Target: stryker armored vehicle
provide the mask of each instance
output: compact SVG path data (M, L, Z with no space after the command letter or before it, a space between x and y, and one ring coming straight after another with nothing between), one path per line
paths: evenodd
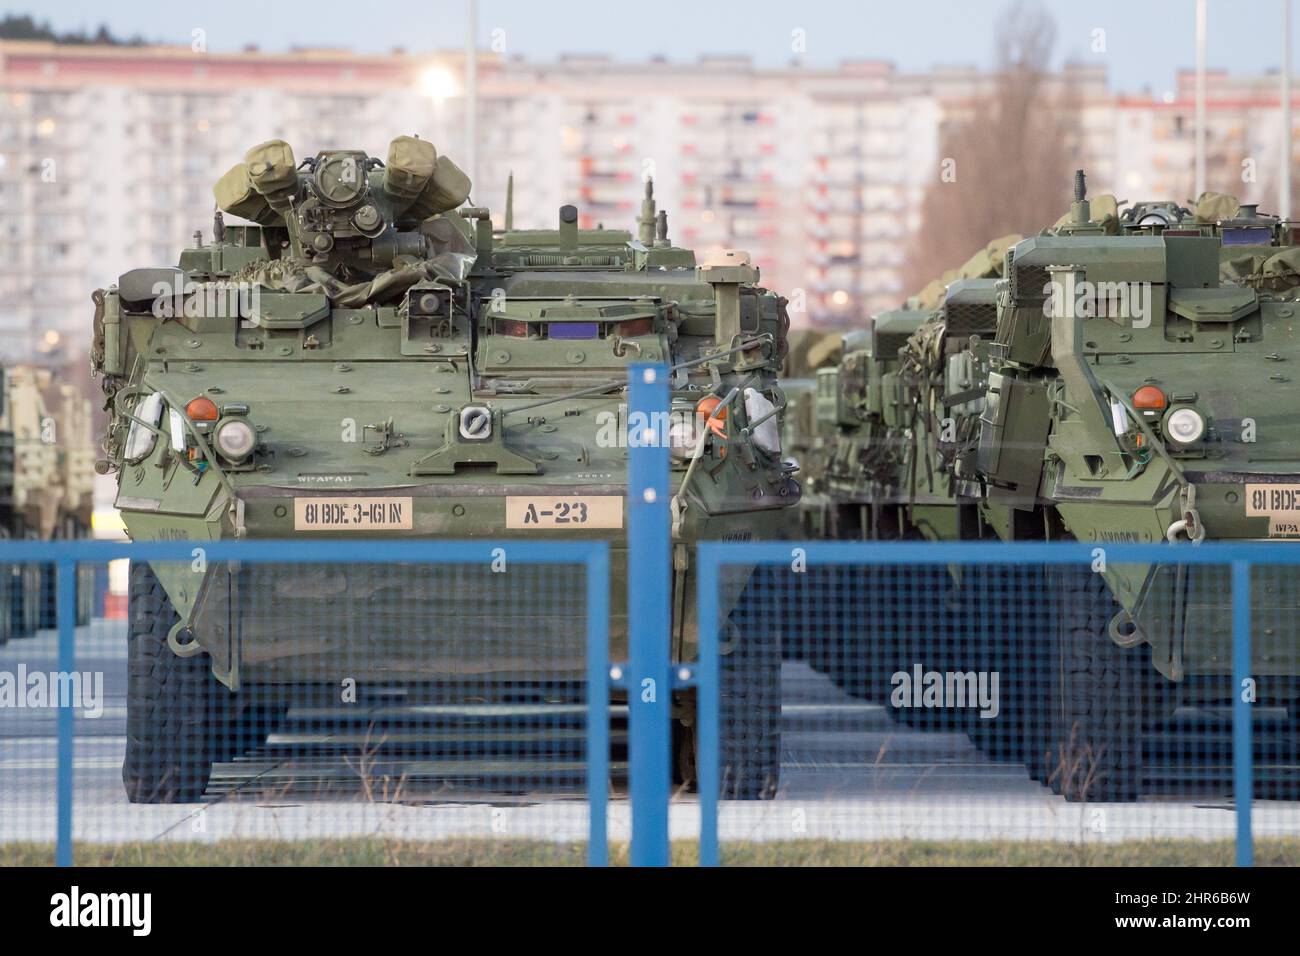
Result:
M89 535L93 487L93 445L90 432L90 404L73 385L59 382L55 370L31 365L20 365L0 370L0 538L36 540L85 537ZM0 565L0 644L11 638L31 636L40 628L55 627L55 570L52 565L28 564ZM93 568L84 565L78 572L77 623L88 622L93 591Z
M961 497L946 463L971 429L970 420L978 417L983 395L981 378L986 362L985 344L996 326L994 289L1003 251L1014 237L1004 237L983 248L959 269L951 270L907 300L908 307L882 313L875 318L871 335L856 352L847 348L838 368L822 371L827 396L833 391L837 400L823 404L823 413L839 424L840 436L829 482L834 490L837 538L951 540L981 536L975 502Z
M1134 208L1116 231L1092 212L1079 173L1070 217L1051 233L1020 241L1008 255L1007 280L999 289L998 320L976 456L964 459L958 476L981 486L987 512L1011 515L1011 521L993 522L1002 537L1072 538L1085 542L1170 542L1169 564L1106 564L1100 575L1086 568L1050 571L1047 592L1052 604L1048 666L1016 666L1013 654L1004 662L1024 696L1014 706L1033 772L1070 799L1131 800L1143 790L1143 738L1182 705L1212 706L1230 701L1230 612L1225 568L1178 565L1178 547L1206 539L1292 541L1300 536L1300 433L1294 414L1297 307L1273 282L1221 283L1225 246L1262 247L1267 259L1292 240L1290 227L1257 216L1193 216ZM1254 673L1259 704L1294 708L1300 693L1300 650L1296 647L1294 586L1280 569L1260 569L1252 595Z
M959 268L950 270L907 300L906 307L877 314L868 329L846 334L838 365L818 370L818 427L833 436L825 480L832 537L855 539L921 538L943 540L975 536L973 501L962 510L943 460L972 429L967 420L978 416L983 397L984 346L996 328L995 284L1009 246L1019 236L1005 236L990 243Z
M832 448L831 439L820 426L816 413L817 380L813 378L782 378L779 384L786 402L781 421L782 433L782 447L786 456L796 464L801 493L799 508L802 536L814 539L825 538L828 503L824 487L826 460Z
M784 300L761 286L745 253L725 252L699 263L691 250L672 245L648 182L637 232L580 228L577 208L561 207L557 229L494 231L488 210L468 205L469 179L427 141L403 136L392 141L385 162L354 149L329 149L298 164L287 142L257 145L214 188L219 209L252 222L229 226L218 212L211 241L182 251L178 268L135 269L95 296L93 367L102 375L112 414L100 469L118 475L118 506L133 540L262 538L603 539L611 545L611 659L626 654L626 379L631 362L666 363L672 368L673 631L674 659L689 659L695 647L693 545L707 539L747 540L792 535L799 490L780 449L778 377L788 324ZM257 746L297 695L326 694L346 674L372 699L454 701L547 686L546 702L579 694L585 666L572 593L520 594L525 578L469 568L452 577L397 567L349 565L343 546L338 567L277 567L271 583L246 567L133 566L131 587L128 748L122 777L132 801L191 801L203 794L213 762L237 746ZM779 777L780 662L771 636L732 627L723 660L723 785L729 797L771 796ZM693 700L674 699L678 777L693 777ZM743 597L722 595L724 613Z
M991 534L981 526L977 499L960 496L946 465L947 455L977 432L987 342L996 327L995 278L1011 236L986 246L962 267L944 274L951 280L935 294L934 282L909 300L909 304L932 303L934 307L889 310L874 317L868 329L844 334L839 364L817 370L816 425L826 450L821 461L824 473L803 478L821 491L824 535L847 540L953 540ZM816 585L836 596L835 610L826 626L801 632L789 627L797 653L849 694L882 702L888 697L890 676L920 660L938 662L945 652L949 596L957 584L942 567L844 568L814 572L827 580ZM951 711L887 709L891 716L915 725L960 725L964 717Z
M840 365L819 372L819 420L834 422L834 452L825 477L833 537L855 540L962 540L992 535L982 523L978 500L956 484L949 469L950 458L976 435L988 347L996 322L994 279L954 280L936 311L896 310L878 315L869 331L847 335ZM960 577L939 566L883 567L837 571L834 591L849 603L838 613L847 623L806 650L807 659L849 694L883 702L889 697L890 677L919 663L937 667L951 647L949 622ZM950 710L907 710L887 707L889 715L915 726L964 727L966 714Z
M876 315L867 329L844 334L841 361L835 366L818 370L815 411L818 429L833 436L826 456L824 481L831 538L879 537L881 519L894 513L884 505L905 493L909 442L905 432L911 419L911 409L898 382L899 351L927 316L916 310L893 310Z
M37 625L36 617L39 597L39 577L21 565L0 564L0 646L12 638L26 636L35 632ZM8 371L0 366L0 539L17 539L25 537L21 513L17 506L16 437L9 410L8 390L9 384Z

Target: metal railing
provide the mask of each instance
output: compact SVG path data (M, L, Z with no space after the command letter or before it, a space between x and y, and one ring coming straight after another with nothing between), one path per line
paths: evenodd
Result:
M807 803L838 822L820 837L862 843L895 838L1020 842L1095 834L1107 839L1223 836L1189 796L1230 796L1236 863L1250 866L1255 845L1255 788L1263 770L1270 771L1269 835L1300 833L1290 781L1295 748L1295 700L1274 724L1262 723L1254 693L1261 654L1300 657L1289 641L1300 597L1289 590L1300 550L1275 543L1169 545L1042 543L707 542L694 550L699 660L673 663L669 638L672 619L670 464L664 442L629 440L627 582L611 582L608 544L595 541L386 541L0 542L0 568L43 563L57 568L57 671L67 675L78 669L78 567L125 559L157 565L201 559L232 574L263 569L266 581L241 584L267 608L286 603L274 584L284 567L383 567L383 580L368 592L396 600L379 637L348 629L348 647L364 655L399 647L403 623L427 629L431 605L400 597L416 578L396 574L398 566L483 568L504 553L511 565L581 569L581 593L559 602L546 588L509 594L520 622L546 604L554 632L584 621L580 736L589 864L608 863L610 783L625 739L631 863L664 866L671 858L669 819L673 803L698 806L700 863L721 863L731 818L737 832L760 840L809 839ZM1115 603L1096 564L1175 567L1180 588L1200 573L1213 595L1151 644L1168 650L1201 627L1198 663L1214 693L1174 705L1163 695L1193 686L1182 658L1165 660L1123 633L1097 645L1103 684L1118 674L1139 731L1119 720L1090 752L1072 752L1080 723L1060 694L1082 692L1059 675L1072 633L1059 622L1114 619ZM72 702L59 702L54 786L56 863L71 864L78 815L96 811L76 804L77 717ZM917 685L933 671L952 685L1003 696L975 714L968 698L935 706L900 693L915 665ZM695 700L696 798L687 784L674 790L675 701ZM667 368L640 364L630 369L629 411L649 414L669 408ZM611 587L627 588L627 656L611 665ZM538 722L517 750L501 750L493 774L523 753L548 752L558 725ZM469 755L487 731L439 725L436 732ZM611 732L611 698L628 701L626 738ZM1285 737L1281 758L1256 758L1264 731ZM1300 660L1272 659L1268 669L1285 690ZM1156 800L1144 801L1145 774L1174 780ZM339 608L326 600L308 625L334 624ZM1062 807L1092 807L1080 824L1061 825ZM482 654L509 656L509 625ZM533 678L521 669L488 688L503 691ZM799 824L772 829L783 800ZM1252 594L1274 594L1261 606L1268 620L1252 620ZM1070 573L1083 590L1061 591L1057 573ZM340 586L345 600L362 601L360 590ZM1117 651L1137 648L1142 668ZM1071 606L1085 590L1096 605ZM284 737L303 736L314 716ZM0 808L13 777L0 780ZM1252 655L1252 633L1267 644ZM544 640L536 654L557 653Z
M254 595L264 609L283 598L273 587L287 569L331 567L355 573L359 567L396 570L398 566L416 567L422 575L430 569L475 569L487 573L494 562L507 562L518 580L524 569L553 566L567 586L582 578L579 594L553 605L557 630L578 628L571 641L583 647L585 672L575 681L585 685L578 702L585 712L578 730L584 766L589 864L604 865L608 858L606 812L610 780L609 635L610 594L608 544L598 541L331 541L187 541L140 543L82 541L0 542L0 570L40 562L57 568L57 673L77 675L78 633L76 619L78 565L101 565L121 559L161 566L196 563L254 575ZM153 808L76 806L74 781L77 737L76 701L58 698L55 791L47 796L56 804L55 863L66 866L73 862L75 817L109 812L122 816ZM529 717L532 738L505 752L509 756L547 755L548 736L560 725ZM402 604L399 596L398 626L409 626L417 665L420 640L432 621L422 616L428 605ZM439 724L438 734L451 740L453 761L478 752L480 733ZM376 638L354 632L333 650L353 646L352 664L364 667ZM532 671L505 672L506 680L481 678L475 692L509 690L509 682L535 683ZM309 718L302 726L323 733L330 742L346 736L336 717ZM341 613L336 605L306 622L326 632ZM0 652L19 662L34 641L15 640ZM5 805L5 788L16 787L23 760L0 781L0 809ZM539 599L537 593L519 593L520 606L532 615ZM332 652L327 649L311 657L313 666ZM456 778L477 772L465 758L467 770ZM463 627L463 622L449 621L444 628ZM399 729L415 726L407 716ZM426 715L437 707L415 708ZM256 579L259 567L271 572ZM125 638L114 633L113 643Z
M906 614L911 629L926 629L917 606L934 607L939 600L931 578L925 590L908 589L906 576L917 571L1000 567L1014 569L1094 568L1100 557L1112 566L1126 564L1228 569L1230 584L1225 594L1230 610L1230 681L1221 681L1221 696L1231 696L1231 796L1235 818L1236 863L1243 866L1252 864L1253 742L1253 690L1251 600L1252 570L1300 565L1300 549L1266 543L1170 545L1051 543L865 543L785 542L756 544L708 543L698 547L700 644L700 768L701 862L708 865L719 863L719 803L721 748L719 635L728 615L720 613L718 595L730 570L757 580L756 568L773 570L755 590L776 617L785 619L786 659L812 655L800 653L800 634L818 630L813 621L829 618L838 621L841 634L850 634L860 659L871 651L873 641L890 639L877 624L889 612L876 603L858 619L852 615L861 593L839 576L828 588L824 574L834 569L860 569L859 582L881 581L880 570L888 567L901 605L894 613ZM946 630L941 640L969 651L975 646L975 628ZM1051 594L1023 593L1017 597L1022 606L1051 601ZM968 817L969 838L981 838L980 825ZM810 615L810 599L832 606ZM1294 723L1283 723L1282 730L1294 742ZM920 728L954 731L954 725ZM1300 663L1300 651L1294 651L1290 664ZM1032 639L1016 647L1023 649L1034 646ZM1161 804L1140 804L1157 810ZM1074 795L1086 802L1090 794ZM822 571L822 587L815 583Z

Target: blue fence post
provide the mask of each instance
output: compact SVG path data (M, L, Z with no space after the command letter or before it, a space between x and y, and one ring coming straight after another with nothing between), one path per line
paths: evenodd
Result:
M1245 696L1246 681L1251 677L1251 563L1237 559L1232 565L1232 594L1233 758L1234 800L1237 824L1236 847L1236 865L1246 868L1253 865L1252 808L1253 792L1253 763L1252 704Z
M627 681L629 716L629 773L632 816L631 863L637 866L666 866L669 862L668 806L670 797L671 731L671 685L669 642L671 615L671 552L669 502L669 453L666 440L670 374L666 366L638 363L631 365L628 398L628 448L629 452L627 593L630 666Z
M72 822L73 780L75 734L75 702L70 693L67 699L58 699L57 736L57 773L56 778L57 802L56 866L69 867L73 864ZM57 562L57 587L58 669L62 674L69 675L75 672L76 585L77 564L75 560L62 559Z
M601 541L601 547L588 557L586 565L587 594L586 599L588 655L587 728L588 749L587 754L589 828L588 866L608 865L607 814L609 779L609 695L610 685L608 645L609 637L609 553L607 544Z
M719 850L717 825L719 781L719 682L720 668L718 656L718 596L719 558L708 545L701 545L697 550L697 579L699 678L697 685L697 774L699 790L700 824L699 861L701 866L711 867L719 865Z

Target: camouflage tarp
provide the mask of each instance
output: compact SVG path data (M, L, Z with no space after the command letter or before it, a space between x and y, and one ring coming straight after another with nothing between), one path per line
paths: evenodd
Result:
M317 266L302 267L296 260L257 261L249 264L232 277L232 281L256 283L275 291L324 293L335 308L358 308L370 304L396 304L408 288L424 280L456 277L452 267L458 263L442 263L443 255L432 260L400 259L396 265L367 281L346 283Z
M1207 191L1201 194L1194 203L1194 213L1197 221L1203 223L1213 223L1234 217L1240 208L1240 204L1237 198L1227 194Z
M843 336L839 333L827 333L820 340L813 344L806 350L804 364L809 371L837 363L842 349Z
M1220 267L1220 276L1223 281L1276 291L1286 290L1300 285L1300 248L1290 247L1277 252L1261 253L1249 253L1222 260Z
M933 310L941 304L948 285L960 279L975 278L993 278L1002 276L1007 250L1024 237L1019 234L1008 234L993 240L979 250L960 267L948 270L906 300L906 308Z

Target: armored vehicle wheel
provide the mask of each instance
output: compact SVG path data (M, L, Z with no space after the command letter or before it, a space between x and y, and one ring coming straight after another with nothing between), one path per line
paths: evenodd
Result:
M938 673L946 679L949 674L977 672L980 647L966 633L961 592L945 566L919 565L899 570L893 605L886 619L895 631L895 659L882 676L887 711L898 724L923 732L964 733L977 718L977 709L972 701L965 701L961 707L946 698L939 706L895 706L894 673L906 673L910 683L899 689L905 698L907 689L913 690L913 701L923 689L915 687L915 668L919 666L922 673Z
M14 634L15 628L15 614L12 581L12 567L7 565L0 565L0 646L4 646Z
M998 712L996 717L974 719L968 732L974 745L991 759L1025 764L1032 778L1042 780L1041 766L1046 763L1037 752L1046 746L1044 730L1048 714L1045 677L1051 670L1048 659L1052 625L1041 597L1047 589L1043 568L970 567L970 593L966 610L970 627L978 636L976 662L981 671L998 677Z
M781 651L776 636L770 629L759 627L743 633L732 621L725 630L720 665L719 733L721 798L743 800L772 799L779 786L781 751Z
M211 675L205 654L181 659L169 647L166 636L178 617L152 569L147 564L132 564L130 571L128 654L128 694L127 745L122 774L129 801L136 803L180 803L197 801L205 791L214 761L224 755L220 751L228 745L221 734L231 709L232 695Z
M1143 771L1143 731L1151 715L1163 712L1164 681L1151 665L1145 648L1119 648L1108 635L1107 625L1117 608L1102 577L1084 568L1066 567L1049 571L1049 581L1057 605L1052 676L1049 682L1050 712L1044 743L1046 782L1069 801L1124 801L1136 799L1141 790Z
M12 572L9 591L11 603L10 610L11 638L31 637L37 633L39 622L40 573L38 564L28 563L17 565Z
M814 592L814 606L822 620L822 669L839 690L852 697L887 706L889 693L889 666L897 656L891 650L898 646L884 606L890 599L883 587L880 568L845 566L826 569L830 576L823 592Z
M284 724L288 711L288 704L270 699L266 701L247 705L241 712L229 719L222 734L221 759L226 760L246 754L265 745L270 735L278 730Z
M38 566L38 592L37 621L39 629L52 629L57 627L57 570L55 565L51 563L45 563Z

